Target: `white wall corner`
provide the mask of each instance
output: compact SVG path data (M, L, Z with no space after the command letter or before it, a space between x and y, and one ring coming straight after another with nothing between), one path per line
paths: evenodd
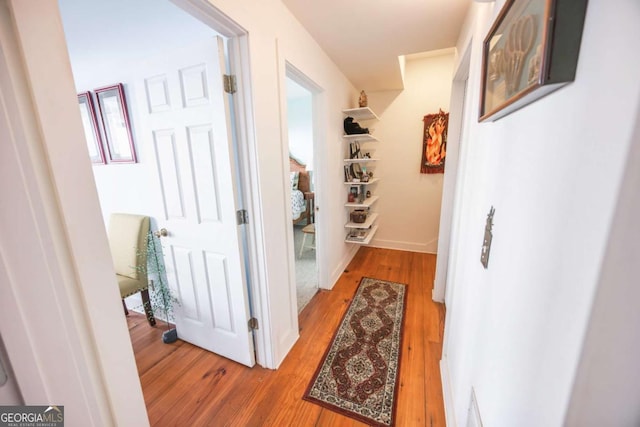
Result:
M346 255L338 265L338 267L332 272L328 282L328 287L323 289L331 290L335 285L344 271L355 256L360 246L354 244L350 244L351 247L348 251Z
M287 334L286 334L279 340L278 345L273 347L277 353L274 358L274 362L273 366L266 366L267 368L274 369L278 369L299 338L299 333L298 329L290 329Z
M445 295L443 291L444 290L436 289L436 282L434 279L433 283L432 296L432 300L439 303L445 304Z

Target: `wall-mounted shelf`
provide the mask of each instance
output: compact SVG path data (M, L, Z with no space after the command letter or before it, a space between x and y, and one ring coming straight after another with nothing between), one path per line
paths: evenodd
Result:
M379 120L378 116L368 107L359 107L361 108L346 109L342 111L346 115L354 118L354 120Z
M370 243L374 236L377 231L378 227L379 226L375 225L370 230L366 230L364 233L364 237L361 239L351 238L350 239L348 234L346 238L345 237L345 242L348 243L358 244L362 245L366 245Z
M381 142L378 139L370 134L352 134L350 135L344 135L342 136L344 140L351 142L358 142L362 143L367 142Z
M366 182L346 182L343 184L352 186L359 185L370 185L375 183L379 181L381 179L377 178L373 178Z
M379 197L373 194L370 198L365 198L360 202L349 202L344 205L348 210L359 209L364 209L369 212L366 221L362 223L357 223L350 221L345 224L345 228L350 230L345 238L345 242L360 245L366 245L370 243L378 229L376 222L378 218L378 214L370 211L371 206L378 201ZM359 144L371 142L380 142L377 138L367 132L366 134L357 134L343 135L343 140L347 142L347 157L351 157L350 152L353 157L361 157L366 153L367 156L371 156L371 149L367 148L361 151ZM355 158L351 159L344 159L345 177L352 175L360 176L365 170L365 166L362 167L362 172L359 171L358 165L363 165L380 160L373 158ZM345 116L351 117L356 121L379 120L378 116L368 107L362 107L360 108L346 109L342 110ZM375 177L366 182L343 182L349 187L358 187L355 190L356 197L359 201L365 193L370 193L367 186L378 183L379 178ZM349 192L355 189L350 188Z
M352 208L368 208L376 202L379 198L379 196L371 196L373 197L366 198L362 203L352 202L345 203L345 207Z
M374 162L378 161L378 159L370 158L360 158L358 159L344 159L344 162L347 163L363 163Z
M345 228L350 228L365 229L370 228L377 219L378 215L377 213L372 213L367 216L367 220L363 223L347 222L349 223L345 224Z

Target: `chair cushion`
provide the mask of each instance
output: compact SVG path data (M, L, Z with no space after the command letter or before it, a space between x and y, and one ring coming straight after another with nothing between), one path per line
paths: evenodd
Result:
M124 298L146 289L148 288L148 283L145 281L143 281L119 275L116 275L116 279L117 278L121 296L121 298Z
M138 215L114 213L110 218L108 237L116 274L133 279L146 281L146 262L147 240L149 228L149 217Z

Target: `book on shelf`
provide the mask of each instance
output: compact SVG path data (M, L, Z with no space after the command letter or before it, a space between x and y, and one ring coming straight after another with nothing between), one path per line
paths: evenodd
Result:
M362 241L366 239L369 233L369 229L352 229L347 236L347 240L360 241Z

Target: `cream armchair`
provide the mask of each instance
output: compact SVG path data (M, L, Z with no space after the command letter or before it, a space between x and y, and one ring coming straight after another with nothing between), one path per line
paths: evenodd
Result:
M116 274L125 314L129 315L124 299L139 292L142 298L144 310L148 321L151 326L155 326L155 320L149 298L147 270L147 242L150 224L149 217L138 215L119 213L113 213L110 218L108 237Z

